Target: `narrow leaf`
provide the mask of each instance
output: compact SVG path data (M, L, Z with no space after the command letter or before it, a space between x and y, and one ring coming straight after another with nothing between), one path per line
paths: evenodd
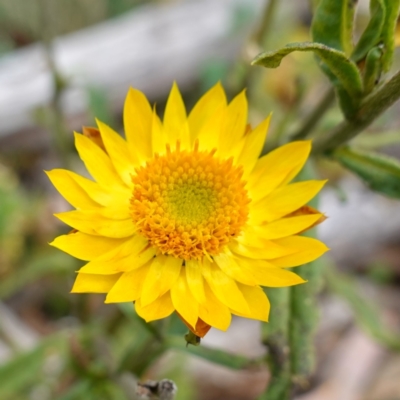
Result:
M338 83L345 89L350 96L355 99L359 99L363 92L362 81L357 67L352 61L348 59L344 53L319 43L307 42L301 43L292 43L276 51L270 51L259 54L252 62L253 65L258 65L270 68L275 68L279 66L283 58L294 51L310 51L316 53L328 68L337 81L332 83Z
M398 145L400 144L400 131L388 131L384 132L379 132L379 134L375 133L367 133L358 136L353 140L353 144L364 149L373 150L387 146Z
M40 380L43 376L43 366L47 357L53 354L62 359L66 357L67 343L65 336L60 335L53 336L43 340L35 349L17 356L9 362L0 367L0 399L15 398L20 393L36 384L40 383Z
M365 63L364 74L364 87L365 95L370 93L374 88L378 82L381 74L381 66L382 50L378 47L374 47L368 52Z
M362 295L359 291L356 280L350 276L339 273L332 265L331 268L326 268L326 281L331 290L346 300L352 309L359 324L373 337L386 346L396 351L400 351L400 338L398 334L390 329L382 320L381 316L382 312L373 301Z
M399 14L400 0L384 0L386 7L386 16L385 21L382 32L382 41L385 47L385 51L382 58L382 66L384 71L387 72L390 68L392 64L393 60L394 51L395 45L395 30L397 21Z
M333 152L333 157L344 166L356 174L368 184L371 189L393 198L400 198L400 163L397 159L381 154L364 152L352 149L348 147L344 147L338 149Z
M370 20L365 30L361 36L357 44L351 57L356 62L362 60L373 47L378 45L384 28L385 21L387 13L387 8L384 0L371 0L370 5Z
M247 357L234 354L228 353L224 351L216 349L212 349L202 345L200 346L186 346L186 342L181 337L177 336L169 336L166 340L167 347L173 349L185 352L195 356L199 357L216 364L224 366L229 368L238 370L257 365L260 361L248 359Z
M345 54L350 55L353 47L352 40L352 35L355 5L357 3L352 0L321 0L316 10L312 23L311 30L313 41L324 44L332 48L343 51Z

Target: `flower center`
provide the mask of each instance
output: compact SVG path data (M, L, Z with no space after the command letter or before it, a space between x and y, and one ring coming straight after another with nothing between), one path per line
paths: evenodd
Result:
M140 233L146 237L153 246L159 249L162 254L167 254L187 260L192 259L201 259L206 255L217 255L232 238L238 236L247 219L249 200L242 176L242 168L233 166L232 159L221 160L214 156L215 150L208 152L199 151L197 142L193 151L181 151L178 144L173 152L167 146L167 153L160 157L157 153L154 158L136 170L136 175L132 177L134 185L131 206L132 217Z

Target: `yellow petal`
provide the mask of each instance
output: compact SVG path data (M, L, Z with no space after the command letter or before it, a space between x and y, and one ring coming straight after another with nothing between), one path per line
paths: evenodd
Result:
M230 251L226 248L225 252L213 257L218 266L229 276L235 280L239 282L244 283L248 285L256 285L257 283L254 278L250 275L237 264L234 257Z
M152 144L153 154L158 154L163 155L166 151L166 149L167 137L164 135L162 123L157 115L154 107L152 118Z
M71 176L70 171L65 170L61 169L55 169L51 171L45 171L51 181L56 188L65 199L73 206L78 209L87 208L95 208L99 207L99 203L93 200L88 194Z
M117 173L108 155L99 147L88 138L80 134L75 133L75 145L80 157L91 175L96 181L108 187L112 187L124 185L123 182Z
M218 300L230 308L243 313L248 313L249 309L245 300L242 294L238 288L235 281L221 270L216 264L215 262L211 262L206 258L203 262L203 267L202 269L203 275Z
M192 294L187 283L186 274L185 268L181 268L180 276L174 285L171 290L171 294L172 302L176 310L191 326L195 326L197 322L198 316L198 303Z
M130 88L125 101L123 114L125 134L132 154L136 154L141 159L149 159L152 155L151 137L152 117L152 109L145 95L137 89Z
M177 141L180 141L180 148L186 150L190 149L190 142L189 127L187 119L185 106L176 82L174 81L166 106L163 122L164 134L171 145L171 148L174 148Z
M204 289L204 285L202 273L202 265L199 261L195 260L187 260L185 266L186 270L186 274L188 285L193 295L200 304L206 301L205 296Z
M220 140L218 149L218 153L222 157L230 157L232 154L232 149L240 142L244 135L246 129L248 108L247 98L244 90L234 98L228 106L225 119L220 136Z
M70 293L105 293L109 292L118 280L121 275L120 273L112 275L98 275L94 274L78 273L72 289Z
M246 135L244 147L239 157L237 163L244 166L244 179L246 179L253 169L260 155L264 145L270 122L271 114L263 121L252 131Z
M301 277L294 273L273 265L273 264L267 261L263 260L253 260L248 258L242 257L238 257L237 262L240 266L254 276L258 284L259 285L269 287L283 287L296 285L306 282Z
M148 263L143 266L137 269L127 272L123 273L115 284L109 292L106 298L105 303L110 303L129 302L137 300L141 294L143 283L145 279L150 267L150 263Z
M57 171L63 171L61 174L68 175L68 179L73 180L81 189L85 191L90 198L95 202L101 205L106 206L112 205L116 207L127 207L129 204L129 200L132 195L131 190L127 187L123 185L117 187L113 187L113 191L107 190L98 184L98 183L77 174L71 171L65 170L54 170L50 172ZM68 188L63 188L63 192L59 189L60 193L67 199L68 192Z
M132 255L120 260L120 262L116 263L115 268L117 271L126 272L140 267L155 257L157 252L155 248L151 246L149 246L134 256Z
M209 151L214 148L219 150L219 138L221 134L221 130L225 119L226 113L226 106L222 104L217 108L215 109L213 114L206 120L198 131L197 139L199 140L199 149L202 151Z
M304 205L314 197L322 188L327 181L321 181L309 180L311 181L298 182L284 186L275 190L268 196L254 204L251 205L250 210L249 221L251 225L259 225L266 222L272 222L296 210Z
M293 235L303 231L314 225L324 214L312 214L279 219L279 220L259 226L255 226L251 228L257 236L270 240L273 239L278 239L284 237Z
M159 255L153 259L148 273L144 282L140 301L142 306L146 306L151 303L171 289L171 288L175 283L179 276L182 265L182 261L183 260L169 256Z
M75 210L67 212L59 213L54 215L68 225L78 230L88 234L103 236L114 238L123 238L131 236L135 233L136 228L131 219L121 220L115 220L106 218L97 211L81 210Z
M82 212L88 211L92 211L97 213L102 217L112 220L131 220L131 213L129 209L129 203L127 200L124 205L120 204L116 206L115 205L111 206L98 208L93 210L82 210Z
M108 126L100 121L96 120L98 126L106 149L113 165L121 178L128 187L132 186L132 181L131 176L135 171L135 166L139 165L139 161L137 157L133 158L128 148L127 142L116 132Z
M282 246L274 242L270 241L264 240L264 246L260 247L255 247L245 244L233 241L229 244L229 248L232 252L242 256L254 259L273 259L291 254L297 251L288 247ZM254 245L260 244L254 241Z
M260 178L257 185L250 186L250 182L249 176L246 187L253 204L259 201L269 195L276 189L280 186L284 179L287 177L291 170L287 169L285 170L277 171L277 173L273 174L266 175ZM252 173L250 177L251 178Z
M211 326L224 331L229 327L231 320L231 313L228 308L228 307L221 303L215 296L206 281L204 285L205 297L206 301L199 305L199 317L205 322Z
M141 267L153 258L155 254L155 249L148 246L148 240L138 235L135 235L124 242L119 246L91 261L81 268L80 272L103 274L112 274L118 272L126 272Z
M276 149L264 156L260 158L256 164L254 169L248 178L248 187L253 201L257 201L271 193L274 189L291 181L303 167L308 157L311 150L311 141L298 141L287 144Z
M102 255L103 254L108 252L121 245L127 239L116 239L99 236L90 235L80 232L76 232L65 235L58 236L53 242L49 244L81 260L89 261Z
M235 314L240 316L267 322L269 317L270 305L269 301L266 295L262 289L258 286L249 286L241 284L238 284L238 286L250 308L250 312L247 314L238 313L232 309L231 311Z
M221 84L219 82L215 85L201 97L194 107L190 113L188 118L188 122L190 130L192 144L197 137L198 137L199 133L202 128L212 117L215 113L215 111L221 107L225 108L227 104L226 100L226 96Z
M168 317L174 311L174 307L171 298L169 291L151 303L144 307L141 302L141 297L135 303L135 307L137 314L147 322L164 318Z
M282 246L286 246L297 249L298 251L290 255L272 260L272 263L277 266L286 268L287 267L293 267L305 264L309 262L313 261L330 249L325 244L320 241L316 239L302 236L292 236L284 238L275 240L276 243Z

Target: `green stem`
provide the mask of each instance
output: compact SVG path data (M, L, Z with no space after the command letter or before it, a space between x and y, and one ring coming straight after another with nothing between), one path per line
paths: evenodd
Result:
M291 374L293 384L303 390L309 387L309 381L315 369L315 352L314 337L318 319L318 307L316 297L320 289L322 263L318 260L297 268L295 272L308 282L291 288L291 316L289 328L290 332L291 360ZM310 234L311 237L316 236Z
M362 103L358 111L352 119L344 121L326 135L315 140L313 148L314 153L328 152L350 140L361 132L367 127L381 114L394 104L400 97L400 70L395 75L375 92L368 96Z
M322 278L322 262L319 260L297 267L295 272L308 282L304 284L294 286L290 288L291 293L290 300L291 298L290 308L291 315L289 323L289 337L291 352L291 360L290 358L292 383L294 384L294 389L298 388L303 389L307 388L315 367L315 354L314 337L318 319L318 312L317 295L320 290ZM301 180L306 179L315 179L316 175L313 164L309 161L305 166L299 177ZM303 235L310 237L316 238L316 229L312 229ZM318 208L318 197L316 197L308 203L314 208Z
M292 140L300 140L306 138L312 131L319 122L326 112L331 106L335 98L335 95L333 87L326 92L324 96L311 113L307 116L305 118L302 125L291 137Z
M290 400L291 384L290 351L289 338L290 300L290 288L268 289L268 294L271 304L271 311L269 323L262 325L262 336L263 342L269 350L266 359L269 366L271 374L271 379L265 393L261 396L259 400Z

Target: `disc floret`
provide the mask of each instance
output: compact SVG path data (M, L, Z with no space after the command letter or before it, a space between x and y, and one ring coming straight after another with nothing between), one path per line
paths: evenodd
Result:
M239 235L247 219L249 199L242 176L242 167L233 166L233 159L222 160L215 156L216 150L206 151L199 151L197 143L192 151L180 150L179 144L173 152L168 146L166 155L158 155L136 170L136 174L132 178L134 185L131 206L132 217L140 233L146 237L152 245L162 253L187 260L192 259L200 260L206 255L217 255L232 238Z

